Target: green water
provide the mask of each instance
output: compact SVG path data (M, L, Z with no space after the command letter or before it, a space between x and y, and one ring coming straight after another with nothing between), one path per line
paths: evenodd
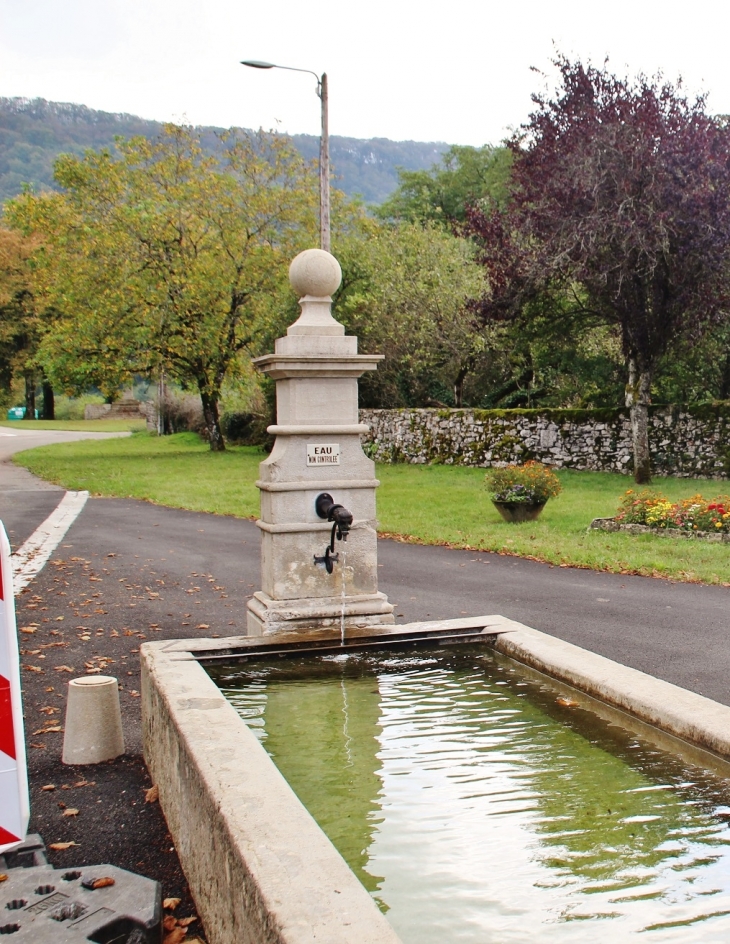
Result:
M651 942L730 942L730 786L719 773L659 749L654 742L584 708L559 704L560 692L543 679L482 647L461 646L438 650L280 660L208 669L211 675L259 738L288 782L376 900L405 944L519 944L526 942L615 942L634 935Z

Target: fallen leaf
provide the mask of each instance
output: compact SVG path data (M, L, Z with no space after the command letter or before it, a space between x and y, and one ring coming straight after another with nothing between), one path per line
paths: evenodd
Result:
M33 748L38 749L45 749L47 745L40 743L38 743L30 742L30 746Z
M72 847L80 845L75 842L71 841L69 842L62 842L52 843L47 847L55 851L64 851Z
M153 785L152 787L146 790L145 795L145 803L151 803L156 802L159 798L159 791L157 785Z
M33 736L40 735L44 735L48 733L58 733L63 731L62 727L56 724L55 726L43 728L32 732Z
M129 695L132 697L140 697L140 693L138 691L134 690L130 690Z
M201 623L196 626L196 629L208 629L210 628L209 624L207 624Z
M185 928L176 927L176 928L166 935L163 939L163 944L181 944L185 938L187 933Z
M573 699L566 697L560 697L556 698L556 703L562 706L567 707L579 707L579 702Z
M66 665L55 666L55 671L59 672L64 671L72 674L75 670L74 668Z
M24 665L23 668L29 671L37 673L43 673L43 669L41 667L30 665Z
M63 817L74 817L79 815L79 810L75 808L66 808L63 812Z
M3 882L7 880L8 879L8 875L6 874L0 874L0 882Z
M197 920L197 916L193 915L182 919L177 919L178 926L187 928L191 924Z
M55 784L48 784L41 787L42 792L43 791L52 791L56 789Z
M115 879L111 877L100 877L98 878L91 878L83 881L81 886L89 890L94 890L115 885Z
M181 901L181 898L166 898L163 902L163 909L173 911L177 908Z
M95 785L95 781L80 780L82 781L74 783L73 786L78 788L87 786L91 786Z
M58 621L64 621L65 617L64 616L60 616L55 618L57 622Z
M111 637L118 637L119 635L118 631L114 630L112 630L110 634Z
M24 626L26 627L20 627L20 632L27 634L32 634L36 632L36 628L28 626Z
M163 922L162 922L164 930L168 932L174 930L177 926L177 922L174 916L168 915L164 917Z

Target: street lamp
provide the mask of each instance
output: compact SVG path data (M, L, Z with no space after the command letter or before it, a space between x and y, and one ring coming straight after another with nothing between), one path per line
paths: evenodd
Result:
M314 75L317 81L316 93L321 101L321 128L319 170L320 184L320 248L330 252L330 197L329 164L328 105L328 82L326 72L319 77L314 71L279 65L267 62L252 60L245 60L240 63L251 68L264 69L276 68L302 72Z

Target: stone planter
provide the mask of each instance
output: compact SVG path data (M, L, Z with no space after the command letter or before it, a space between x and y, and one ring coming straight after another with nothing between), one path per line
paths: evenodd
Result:
M506 521L512 523L520 523L537 520L544 507L547 502L531 503L502 501L492 500L492 502L502 518Z

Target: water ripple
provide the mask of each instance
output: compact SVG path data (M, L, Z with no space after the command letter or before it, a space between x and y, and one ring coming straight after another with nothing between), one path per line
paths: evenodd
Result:
M730 789L723 779L580 707L567 710L555 700L560 693L544 680L474 646L458 650L392 654L380 661L370 655L331 660L221 667L211 671L233 705L261 739L291 785L385 911L405 944L502 944L611 942L642 933L650 941L712 944L730 940Z

